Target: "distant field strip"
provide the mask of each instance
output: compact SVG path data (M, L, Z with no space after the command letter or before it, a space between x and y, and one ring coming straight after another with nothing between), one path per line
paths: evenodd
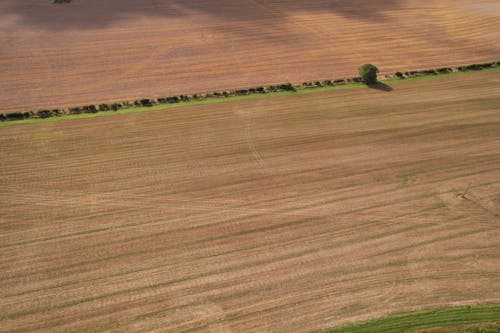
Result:
M500 54L499 38L500 10L497 0L389 0L376 2L368 0L335 1L329 0L258 0L242 2L213 0L185 1L161 0L141 2L131 0L73 1L69 4L55 5L50 1L28 0L2 0L0 4L0 38L2 45L0 63L0 90L1 112L48 109L182 94L192 92L208 92L288 82L298 82L356 76L358 66L373 61L383 73L485 62L497 59Z
M447 76L401 83L391 81L392 92L370 89L325 90L312 94L291 94L262 99L250 99L214 104L196 105L115 116L0 127L0 332L304 332L319 331L349 323L420 309L500 302L500 112L500 72L481 72L473 75ZM471 181L473 185L465 200L458 197Z
M371 333L375 332L379 333L422 332L423 329L441 329L436 332L465 333L495 333L500 332L500 305L479 305L477 306L470 306L454 307L431 310L425 310L411 313L396 315L330 330L325 331L322 333ZM479 327L483 327L483 331L475 330ZM490 327L488 331L486 327Z

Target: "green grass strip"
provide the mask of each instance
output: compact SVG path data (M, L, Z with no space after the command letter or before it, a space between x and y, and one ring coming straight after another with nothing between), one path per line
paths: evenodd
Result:
M420 311L393 315L381 318L344 326L324 331L321 333L403 333L416 332L425 329L443 329L438 332L451 332L455 333L470 332L496 332L500 324L500 304L489 304L487 305L462 306ZM498 322L495 328L464 328L468 326L475 324L490 324Z
M148 107L133 107L121 109L117 111L101 111L94 113L87 113L71 115L65 115L57 117L24 119L26 120L5 121L0 122L0 127L5 126L25 124L33 124L66 120L91 118L104 116L121 115L125 114L184 107L199 105L204 105L233 102L237 101L259 99L276 97L289 95L306 94L337 90L356 89L368 89L367 85L360 83L349 83L351 84L300 89L296 91L289 91L275 92L260 94L243 95L243 96L218 97L209 98L204 100L183 102L168 104L161 104ZM500 71L500 67L490 68L472 71L463 71L440 74L401 79L394 78L380 81L386 84L393 83L402 83L425 79L434 79L452 76L467 75L479 73L492 72Z

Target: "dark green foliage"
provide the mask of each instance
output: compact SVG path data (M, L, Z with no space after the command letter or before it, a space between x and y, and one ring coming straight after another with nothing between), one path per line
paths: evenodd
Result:
M36 113L38 117L43 118L47 118L52 116L52 112L49 110L38 110Z
M116 111L122 108L122 105L118 103L115 103L111 104L110 108L114 111Z
M375 66L371 64L363 64L359 69L359 73L362 80L365 84L369 85L377 83L377 78L378 68Z
M250 92L246 89L237 89L239 90L235 90L235 94L238 95L246 95Z
M465 66L462 66L458 67L458 70L461 71L476 70L480 70L486 68L492 68L496 66L496 63L492 62L493 63L475 64L473 64Z
M395 73L395 76L400 79L403 79L404 77L404 75L400 72L399 71Z
M0 121L2 121L2 122L7 120L6 116L4 115L6 114L0 114Z
M324 80L323 82L322 80L322 85L325 86L332 86L333 84L332 80Z
M139 102L141 106L147 107L151 107L152 105L152 101L149 99L141 99Z
M108 111L110 108L108 104L100 104L99 107L99 111Z
M449 73L453 71L451 68L443 67L445 68L440 68L436 69L437 72L441 74Z
M345 79L338 79L333 81L334 85L342 85L346 83Z
M265 93L265 88L261 86L255 88L258 93Z
M418 74L423 76L430 75L435 75L437 74L436 70L432 69L428 70L424 70L418 71Z
M78 114L82 113L82 109L79 107L72 107L68 109L69 113L72 114Z
M83 111L85 111L85 113L97 113L98 111L95 105L87 105L82 107Z
M167 103L177 103L179 102L179 98L177 96L173 96L171 97L167 97L166 99Z
M285 83L287 84L282 84L278 86L279 91L280 90L289 91L296 91L295 87L290 83ZM319 81L318 82L319 84Z
M24 119L24 115L23 112L12 112L5 114L6 121L7 120L20 120Z
M60 4L69 3L73 0L53 0L54 5L55 4Z

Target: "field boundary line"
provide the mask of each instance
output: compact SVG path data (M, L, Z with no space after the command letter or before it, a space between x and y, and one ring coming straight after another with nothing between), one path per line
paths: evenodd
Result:
M366 87L359 76L352 78L347 78L326 80L296 84L286 83L243 89L236 89L229 91L218 91L211 93L206 93L153 98L146 98L138 100L96 105L92 104L84 106L32 111L21 111L6 113L0 113L0 127L20 123L36 123L48 121L66 120L88 118L109 115L116 115L166 109L174 107L199 105L228 102L250 99L260 99L265 97L328 91L338 89L349 89ZM452 68L446 67L436 69L409 71L403 73L397 72L393 75L382 75L380 81L385 83L406 82L418 79L428 79L438 77L485 72L495 72L500 71L500 61L487 63L467 65Z

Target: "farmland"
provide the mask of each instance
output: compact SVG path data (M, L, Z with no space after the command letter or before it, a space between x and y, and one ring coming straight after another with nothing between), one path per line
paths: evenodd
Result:
M500 112L500 75L499 71L390 83L392 91L364 88L279 96L93 118L0 127L0 213L0 331L5 332L277 332L311 332L396 313L430 308L500 302ZM473 186L464 200L460 195L471 181Z
M497 0L355 0L343 1L319 0L297 1L285 0L219 1L209 0L189 1L167 0L73 0L70 4L54 5L48 0L1 0L0 5L0 74L0 90L1 112L18 111L77 106L81 105L166 96L175 94L196 93L286 82L296 82L356 76L356 67L363 63L375 61L383 73L496 61L500 53L500 8Z

